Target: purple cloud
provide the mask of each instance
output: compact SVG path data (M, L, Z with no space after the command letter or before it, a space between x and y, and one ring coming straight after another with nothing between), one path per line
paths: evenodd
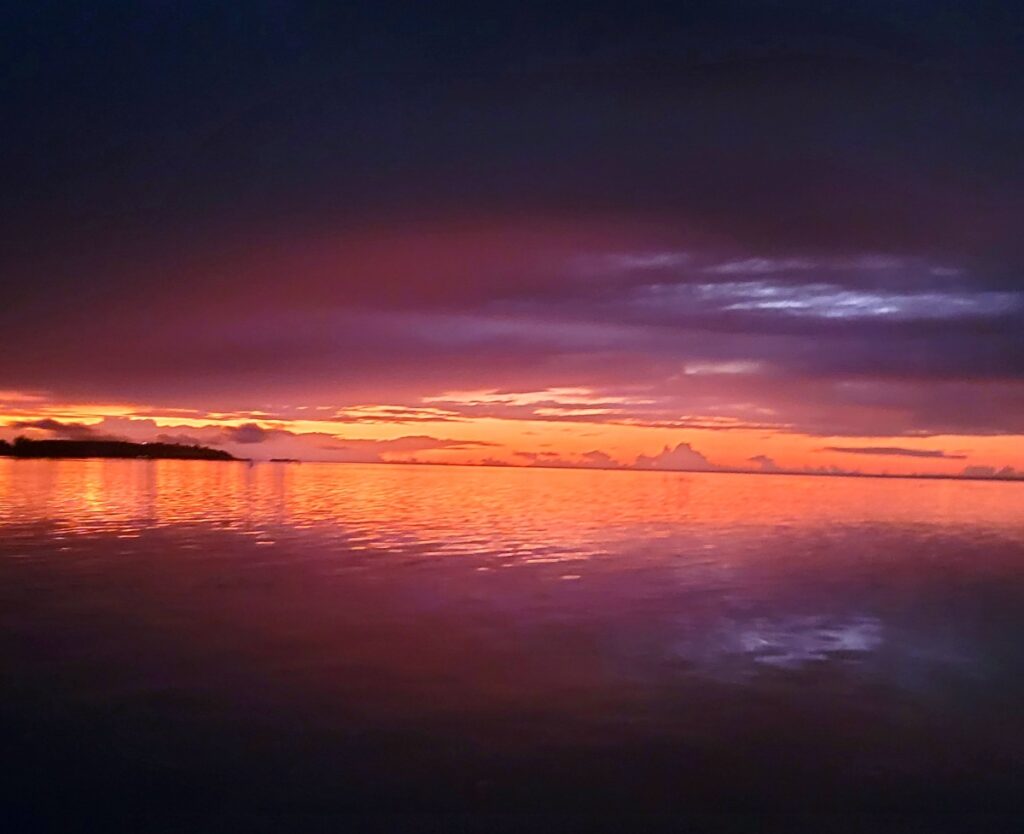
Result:
M984 465L972 465L964 468L961 473L962 477L975 478L1013 479L1024 478L1024 473L1019 472L1012 466L1005 466L997 469L996 467Z
M762 454L748 458L748 462L755 463L762 471L769 472L778 472L782 471L778 464L770 457Z
M865 447L849 447L829 446L824 448L824 451L837 452L847 454L886 456L896 456L922 458L959 459L966 459L967 455L958 453L952 453L941 450L927 450L887 446Z
M244 444L256 444L263 443L278 434L281 430L265 429L254 422L233 427L223 429L223 442L228 442Z
M80 423L66 423L50 418L28 421L14 421L7 424L10 428L21 429L31 428L49 432L53 438L75 440L100 440L119 439L112 436L98 432L94 427Z

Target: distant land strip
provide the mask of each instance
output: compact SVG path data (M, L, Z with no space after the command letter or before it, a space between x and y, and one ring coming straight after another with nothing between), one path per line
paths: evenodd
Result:
M185 459L230 461L239 460L227 452L198 445L188 445L156 442L152 443L139 443L115 440L64 440L58 439L36 440L20 437L12 443L0 440L0 455L18 458L116 458L139 459Z

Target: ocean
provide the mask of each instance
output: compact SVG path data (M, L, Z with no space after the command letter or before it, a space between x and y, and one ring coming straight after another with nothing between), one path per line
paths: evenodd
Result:
M1024 484L970 481L386 465L0 459L0 718L10 768L1 788L10 819L23 826L129 820L148 826L178 820L264 825L285 818L442 820L585 819L931 819L938 822L1021 819L1024 800Z

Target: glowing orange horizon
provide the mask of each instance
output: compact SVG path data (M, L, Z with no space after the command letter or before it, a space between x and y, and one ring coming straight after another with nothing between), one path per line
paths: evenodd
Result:
M361 404L342 407L318 405L290 406L282 414L269 411L206 411L181 407L158 407L137 403L82 403L53 401L38 393L0 391L0 438L68 436L67 431L144 441L166 439L225 447L238 456L259 459L290 457L304 460L443 463L476 465L561 466L597 468L714 469L854 472L863 474L938 475L1021 473L1024 468L1024 437L1015 435L821 436L792 428L750 427L739 421L714 415L686 417L680 428L605 415L608 399L583 388L563 388L499 396L486 392L450 392L443 397L424 397L419 405ZM527 408L522 417L476 416L456 410L460 401L474 406L499 401ZM619 397L615 402L628 407L629 398Z

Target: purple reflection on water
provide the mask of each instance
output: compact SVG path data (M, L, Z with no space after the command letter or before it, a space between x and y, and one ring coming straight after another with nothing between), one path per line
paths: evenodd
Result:
M1015 484L380 466L257 466L196 462L0 461L0 619L5 673L1 686L5 736L19 768L6 787L11 806L32 816L119 807L138 813L344 813L365 811L714 813L797 812L1019 813L1024 688L1024 489Z

